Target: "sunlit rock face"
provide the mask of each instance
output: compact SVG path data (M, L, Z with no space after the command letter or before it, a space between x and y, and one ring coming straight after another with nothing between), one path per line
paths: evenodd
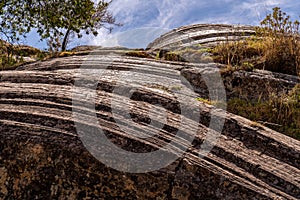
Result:
M211 63L182 63L124 56L121 51L96 50L92 55L72 56L24 65L13 71L0 72L0 199L7 199L300 199L300 142L241 117L226 112L216 111L213 106L195 100L195 98L210 96L203 77L218 72L218 67ZM78 123L87 131L100 129L113 144L127 152L142 153L154 152L169 144L163 151L176 158L171 164L155 170L143 173L130 173L126 165L116 159L119 170L96 158L83 141L83 133L78 131ZM238 88L245 88L243 95L250 96L258 89L257 84L261 85L267 81L275 87L290 88L299 81L297 77L266 73L241 71L235 73L222 75L227 98L237 95ZM198 156L211 128L211 120L224 118L224 126L212 149L205 157ZM183 79L188 81L195 95L185 95ZM109 152L112 147L106 144L99 146L94 142L94 148ZM151 111L157 112L162 107L167 119L161 120L158 113L150 115ZM124 100L128 97L131 93L129 111L124 105ZM136 137L140 130L147 130L145 137ZM185 97L182 103L175 95L184 93ZM180 131L185 133L185 137L175 137ZM187 114L197 112L198 118L194 118ZM88 75L80 73L80 69L87 70ZM131 119L124 117L125 112L129 112ZM94 91L85 93L89 88L93 85ZM122 86L123 91L129 92L119 92L115 89ZM78 85L78 80L82 80L86 85ZM186 142L190 135L193 139L191 143ZM155 163L154 159L142 164ZM97 95L91 103L93 92ZM216 26L207 26L208 33L211 28ZM96 122L92 120L94 114L97 118ZM140 163L133 158L132 162ZM199 27L195 26L195 33ZM194 30L192 25L189 31Z
M216 25L210 24L199 24L195 25L184 26L176 29L165 34L158 38L148 45L148 49L166 49L174 47L189 47L195 45L213 45L219 42L224 41L233 41L248 37L255 33L254 27L250 26L231 25L215 24Z
M255 27L251 26L239 25L209 24L197 24L180 27L164 34L149 44L147 48L150 51L159 51L158 57L164 58L168 52L174 52L180 58L174 60L183 61L182 65L194 64L181 71L182 75L190 82L191 82L201 97L208 98L208 93L206 89L205 91L206 85L201 75L209 73L212 73L210 67L215 67L220 69L221 75L226 89L227 99L238 98L249 100L256 100L260 99L264 100L268 99L271 93L279 96L287 92L300 82L299 77L293 76L261 70L253 70L249 71L241 70L226 70L222 72L222 68L226 68L225 65L215 63L210 52L207 49L223 42L227 42L244 40L255 34Z

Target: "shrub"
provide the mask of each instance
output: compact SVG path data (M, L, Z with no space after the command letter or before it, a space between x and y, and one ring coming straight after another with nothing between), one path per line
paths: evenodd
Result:
M164 59L168 61L175 61L182 62L186 62L186 60L180 55L176 53L172 52L168 52L165 56Z
M11 66L15 65L17 62L17 60L15 56L14 57L15 50L13 45L9 43L2 40L0 40L0 69L3 70L10 67Z
M228 111L238 115L240 115L254 121L258 122L275 130L285 134L296 139L300 140L300 83L291 90L289 94L280 97L271 94L269 100L262 102L259 101L255 102L250 102L245 100L239 99L232 99L228 101Z
M214 62L213 58L211 57L209 52L210 50L209 48L205 48L201 46L197 45L198 46L192 46L173 49L167 50L163 49L158 52L156 56L156 59L163 59L169 61L189 62L194 63L209 63Z
M262 41L257 41L257 40L253 38L249 38L248 40L242 41L232 42L234 41L228 41L224 43L221 43L211 50L213 57L214 61L220 63L225 64L232 67L244 65L242 64L251 62L253 64L257 65L258 64L257 60L262 54L262 50L263 52L262 45L259 43Z
M14 45L4 41L0 40L0 70L3 70L14 69L18 66L25 63L26 61L25 57L29 57L34 59L33 60L41 59L48 55L44 52L36 48L28 46L22 45Z
M230 41L225 42L218 45L211 50L213 54L215 62L223 63L229 66L240 66L246 62L251 63L255 68L268 70L271 71L294 75L299 75L300 67L300 35L299 22L296 20L292 21L288 15L279 9L281 8L275 7L272 14L267 15L265 19L261 22L261 26L256 28L256 35L243 41L232 42Z
M131 52L126 52L125 55L133 57L146 58L152 58L147 52L143 51L129 51Z
M286 13L281 11L279 7L275 7L272 14L267 15L265 19L261 23L261 28L258 32L262 37L266 38L265 42L264 63L264 68L268 70L295 75L297 75L300 68L300 54L299 31L299 20L292 21Z

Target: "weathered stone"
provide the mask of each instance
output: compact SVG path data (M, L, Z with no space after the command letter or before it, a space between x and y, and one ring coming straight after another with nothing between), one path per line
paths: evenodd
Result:
M215 24L216 25L208 24L197 24L195 25L184 26L164 34L158 38L148 45L147 49L171 49L175 47L189 47L195 45L213 45L218 42L225 41L230 41L239 40L248 36L255 34L254 27L250 26L246 26Z
M266 71L260 70L255 70L251 72L240 70L238 71L222 73L221 75L223 80L227 95L227 99L235 98L239 98L249 100L257 101L258 99L263 100L269 99L270 95L275 95L279 96L283 94L287 94L291 89L297 85L300 81L299 77L295 76ZM211 68L205 68L193 67L181 70L181 74L190 82L193 84L195 90L199 93L201 97L205 98L209 98L209 93L205 82L203 76L215 73Z
M196 90L199 96L207 94L203 77L207 73L218 72L218 66L210 63L206 64L168 62L149 59L133 58L120 55L101 54L97 50L92 57L86 55L55 59L25 65L14 71L0 72L0 199L7 199L216 199L300 199L300 142L238 116L222 112L214 112L215 118L225 118L225 123L222 133L210 153L204 157L199 157L199 152L209 130L213 132L209 127L212 116L213 107L200 102L195 102L194 96L187 96L185 101L180 104L174 94L182 90L178 82L180 75L184 76ZM90 131L101 127L108 139L123 150L139 153L154 152L172 142L166 149L171 155L181 155L175 162L161 169L146 173L130 173L113 169L96 159L85 147L76 128L78 123ZM252 72L239 71L223 76L228 97L236 95L238 88L245 88L245 95L252 97L257 85L268 84L279 92L291 87L299 80L295 77L258 71ZM98 77L95 106L98 124L90 123L92 110L87 106L91 104L88 98L82 99L75 95L77 87L76 80L81 79L92 85L93 76L78 75L80 66L90 70L105 69L105 73ZM133 124L121 114L126 112L123 100L126 94L116 93L115 88L117 83L116 74L126 76L118 81L125 91L132 92L130 108L130 115L134 122ZM149 117L149 109L159 108L158 103L166 110L167 120L163 123L158 116ZM147 138L136 137L132 134L142 129L158 135ZM191 145L187 143L187 138L175 137L179 130L195 137ZM191 114L199 109L200 120L196 121L182 113L183 107ZM117 120L122 121L127 131L123 131ZM107 152L111 146L104 145L99 147ZM181 120L185 120L190 123L181 125ZM82 117L74 119L74 112ZM235 84L234 79L242 80ZM125 169L122 162L118 164ZM119 112L114 113L113 108ZM150 124L156 122L157 126ZM253 80L256 84L250 84ZM155 161L149 160L150 164Z

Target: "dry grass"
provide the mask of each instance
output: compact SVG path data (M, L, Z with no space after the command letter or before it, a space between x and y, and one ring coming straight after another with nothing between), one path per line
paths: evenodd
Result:
M205 48L199 45L195 45L197 46L192 46L179 48L167 50L160 50L157 54L156 59L160 59L170 61L184 62L199 63L209 63L214 62L213 58L207 53L211 50L209 48Z
M223 43L220 44L211 50L213 54L213 58L215 62L225 64L230 67L238 69L242 68L245 64L249 64L253 66L253 68L288 74L293 75L299 75L300 67L299 63L300 53L300 43L298 42L294 44L291 38L286 38L279 41L274 42L272 39L265 37L264 40L250 38L244 41ZM296 47L292 47L293 44Z
M239 66L243 65L245 63L249 63L257 65L259 59L262 55L263 49L263 44L260 43L262 42L253 38L251 38L247 40L234 42L230 41L225 42L221 43L212 49L211 52L213 54L213 58L215 62L225 64L232 67Z
M291 37L283 37L283 38L276 40L271 39L273 38L266 38L264 44L265 47L264 50L262 58L262 64L263 64L262 68L266 70L277 72L294 75L298 75L300 67L299 65L300 51L300 43L293 38Z
M256 35L243 41L233 42L229 41L221 43L211 50L215 62L225 64L229 66L238 68L246 62L254 66L254 68L293 75L299 75L300 69L300 36L299 21L290 21L290 17L280 10L280 8L274 8L272 14L268 15L261 23L261 27L257 27L256 31Z
M228 111L233 113L247 118L253 121L259 122L264 125L273 129L296 139L300 140L300 84L298 84L289 94L279 97L271 94L269 100L264 102L256 101L258 102L250 102L245 100L239 99L232 99L228 101Z
M126 52L125 55L128 56L132 57L147 58L153 58L145 51L128 51L130 52Z
M13 45L7 42L0 40L0 70L8 70L16 68L18 66L27 62L28 58L30 58L34 60L39 60L45 57L46 53L36 48L24 45Z

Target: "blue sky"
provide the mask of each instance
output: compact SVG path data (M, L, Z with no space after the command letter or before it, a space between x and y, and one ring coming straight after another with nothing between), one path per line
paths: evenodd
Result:
M113 30L112 34L108 34L108 31L101 29L98 37L86 36L81 39L75 39L70 43L69 48L74 46L87 44L91 45L114 46L140 47L144 48L151 41L163 33L175 28L185 25L201 23L215 23L238 24L258 25L260 20L262 20L266 14L271 12L273 7L278 6L294 18L299 18L300 12L300 1L292 0L268 0L264 1L256 0L208 0L204 1L198 0L113 0L110 9L116 18L117 22L123 23L123 27L118 27ZM40 48L46 48L45 42L39 42L38 35L32 31L24 42L27 44Z

